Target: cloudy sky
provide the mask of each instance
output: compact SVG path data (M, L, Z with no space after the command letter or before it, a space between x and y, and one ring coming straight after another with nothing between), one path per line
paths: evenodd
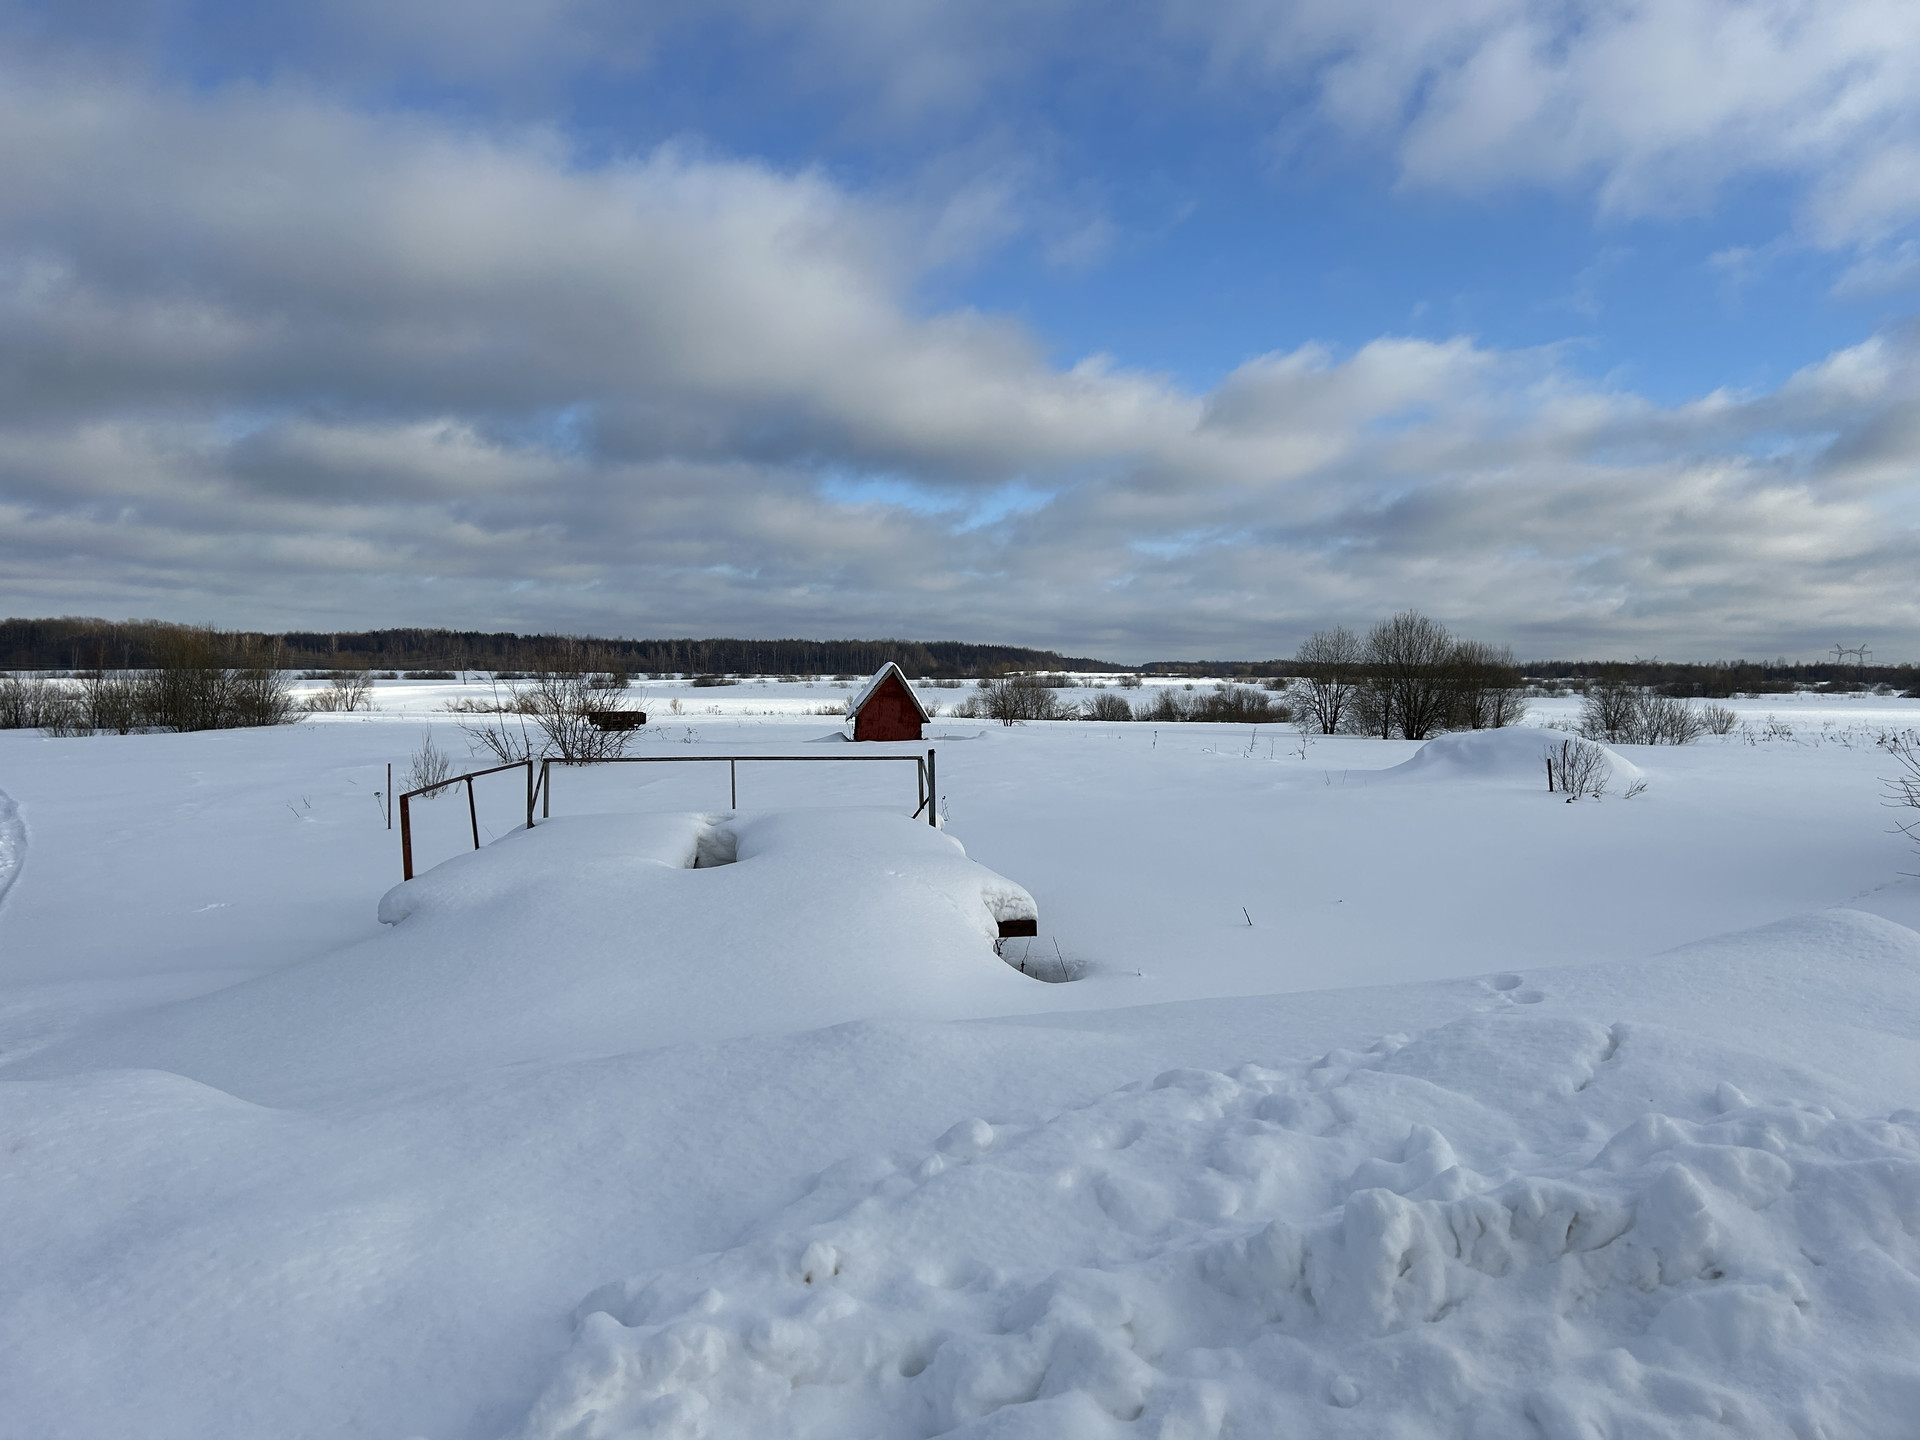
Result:
M1306 631L1415 607L1530 656L1814 657L1842 639L1896 660L1920 656L1920 15L1912 0L1055 0L321 0L301 6L117 0L0 0L0 613L154 617L273 628L419 624L636 635L903 636L1038 644L1118 659L1284 655Z

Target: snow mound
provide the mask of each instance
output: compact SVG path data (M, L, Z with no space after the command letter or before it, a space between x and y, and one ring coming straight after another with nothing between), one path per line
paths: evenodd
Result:
M251 1098L284 1099L307 1091L544 1059L627 1052L685 1041L814 1028L862 1018L965 1018L1021 1009L1035 982L1007 967L993 951L1000 920L1035 916L1034 900L1019 885L968 859L958 840L889 811L823 810L734 815L620 814L556 818L441 865L385 895L378 910L389 934L194 1000L150 1011L41 1058L50 1068L86 1064L171 1069Z
M1920 1113L1850 1119L1795 1101L1756 1101L1724 1081L1706 1097L1674 1079L1680 1036L1652 1028L1523 1015L1509 1008L1284 1069L1176 1070L1030 1127L963 1120L921 1154L848 1161L818 1177L813 1191L740 1247L603 1288L581 1304L574 1349L517 1431L518 1440L607 1437L992 1436L1057 1440L1286 1434L1326 1436L1881 1435L1905 1432L1920 1401Z
M1378 773L1381 779L1512 779L1545 791L1545 755L1573 737L1566 732L1535 727L1521 726L1444 734L1426 742L1409 760ZM1590 742L1603 752L1611 770L1610 790L1617 792L1634 781L1646 778L1645 771L1610 747L1598 741Z

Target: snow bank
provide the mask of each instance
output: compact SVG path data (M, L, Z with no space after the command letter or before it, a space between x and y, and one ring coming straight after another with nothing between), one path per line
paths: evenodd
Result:
M1705 1099L1674 1083L1687 1038L1654 1028L1531 1015L1509 1006L1299 1066L1168 1072L1032 1127L963 1120L918 1155L843 1163L749 1244L601 1289L580 1307L575 1349L516 1434L520 1440L625 1436L836 1437L854 1435L1094 1437L1309 1433L1320 1436L1883 1435L1904 1432L1920 1405L1920 1113L1849 1119L1789 1098L1753 1098L1724 1081Z
M1573 737L1567 732L1522 726L1444 734L1428 741L1407 761L1378 773L1378 779L1488 779L1511 780L1545 791L1545 755ZM1634 781L1646 778L1645 771L1602 742L1587 742L1602 750L1611 769L1610 789L1615 793Z
M537 1059L629 1051L678 1042L815 1027L868 1018L957 1018L1021 1009L1034 982L1009 968L993 952L998 920L1035 915L1034 901L1019 885L969 860L958 840L887 811L839 810L738 815L624 814L557 818L446 863L385 895L379 907L390 934L204 997L150 1011L35 1060L46 1071L86 1064L169 1069L254 1099Z

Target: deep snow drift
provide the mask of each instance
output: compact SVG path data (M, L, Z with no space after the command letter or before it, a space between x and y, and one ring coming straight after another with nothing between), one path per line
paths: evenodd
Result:
M960 844L940 831L891 813L854 809L733 816L654 814L556 817L392 888L378 904L390 934L200 997L141 1013L22 1063L25 1075L122 1066L179 1071L248 1099L279 1103L317 1089L335 1093L507 1064L648 1049L674 1043L824 1026L852 1018L956 1018L1023 1009L1029 981L995 957L996 921L1034 917L1033 899L1015 883L967 860Z
M742 775L742 815L714 814L710 765L562 780L551 825L514 829L515 797L480 797L485 850L464 853L465 806L422 806L423 879L401 888L376 789L420 734L385 711L264 734L0 740L0 787L19 807L0 953L0 1415L35 1437L734 1435L1888 1435L1920 1408L1920 935L1910 857L1886 829L1870 736L1844 712L1673 751L1621 750L1648 790L1570 806L1544 791L1542 730L1404 744L1208 726L935 727L951 837L910 821L884 784L812 765ZM816 744L798 699L790 719L735 710L644 736L660 754ZM1043 949L1085 962L1086 980L1045 986L994 958L991 931L1037 897Z
M843 1166L751 1243L594 1293L583 1305L576 1349L519 1433L522 1437L962 1435L1085 1437L1311 1434L1333 1436L1896 1435L1920 1413L1920 1111L1856 1121L1793 1098L1758 1100L1719 1080L1708 1103L1672 1081L1702 1057L1673 1031L1493 1009L1426 1032L1275 1069L1173 1070L1033 1126L961 1121L920 1156Z

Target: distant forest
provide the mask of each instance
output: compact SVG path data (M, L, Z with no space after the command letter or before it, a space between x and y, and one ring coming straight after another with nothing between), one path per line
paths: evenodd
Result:
M868 675L891 659L912 677L980 678L1020 672L1121 671L1196 679L1246 679L1287 673L1291 661L1160 661L1131 667L1088 657L1010 646L892 640L605 639L489 632L404 628L362 632L235 633L233 643L277 643L284 667L304 669L458 670L517 671L536 669L569 652L633 674L716 675L734 674ZM1603 679L1653 687L1671 694L1715 699L1741 693L1789 692L1801 685L1852 691L1885 685L1902 692L1920 691L1920 666L1787 661L1701 663L1534 660L1519 665L1528 679L1573 685ZM160 622L69 618L0 620L0 670L143 669L152 664L158 638L179 628Z
M363 632L235 633L233 642L278 644L285 668L459 669L521 671L540 668L563 655L584 655L597 666L621 668L632 674L870 674L891 659L911 676L975 678L1019 671L1112 671L1124 668L1105 661L1019 647L894 640L609 639L405 628ZM177 627L154 621L109 622L96 618L0 620L0 670L141 669L153 663L157 640Z

